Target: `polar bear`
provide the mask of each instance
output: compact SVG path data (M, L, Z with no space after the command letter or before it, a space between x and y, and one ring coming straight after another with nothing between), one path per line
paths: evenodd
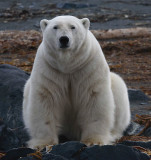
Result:
M31 138L28 143L29 148L42 148L48 145L53 145L58 144L58 135L64 135L70 139L80 141L89 146L94 144L103 145L110 144L118 138L122 137L122 133L126 128L130 121L130 111L127 88L123 80L116 74L110 72L109 68L100 46L93 34L89 30L90 22L88 18L79 19L73 16L58 16L51 20L41 20L40 24L43 35L43 39L38 49L35 59L31 75L25 85L24 91L23 108L23 117L25 125L29 133Z

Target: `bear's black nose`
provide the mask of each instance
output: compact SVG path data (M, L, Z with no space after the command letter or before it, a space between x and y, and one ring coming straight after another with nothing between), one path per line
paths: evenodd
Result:
M61 36L59 40L60 42L60 48L67 48L68 46L69 38L66 36L62 36L62 38Z

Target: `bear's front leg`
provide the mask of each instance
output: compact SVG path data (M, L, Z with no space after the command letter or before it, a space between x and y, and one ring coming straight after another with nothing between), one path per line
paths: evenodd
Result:
M101 122L97 121L99 122L90 122L92 123L88 125L83 128L84 129L82 133L81 142L87 145L87 146L98 145L104 145L111 144L111 137L110 130L105 128L103 132L102 130L103 130L103 124L102 126ZM101 130L100 128L101 126L102 128Z
M56 133L54 124L50 124L53 122L47 122L43 121L40 119L41 122L40 123L38 122L34 122L30 124L32 126L28 128L30 129L28 129L30 134L31 138L28 142L28 147L31 148L41 150L47 146L54 145L58 144L58 138L57 133Z
M113 96L111 90L107 91L106 89L103 94L103 92L94 94L89 100L88 104L86 107L84 114L80 116L81 118L81 126L80 124L82 131L81 138L81 142L82 142L88 146L95 145L103 145L110 144L112 140L111 134L111 130L113 126L114 122L114 103ZM83 115L83 119L82 121L82 117Z
M28 147L35 149L39 149L40 150L49 145L53 145L58 144L58 137L56 127L56 121L54 117L54 113L52 104L51 103L51 97L49 98L47 96L43 96L39 94L41 93L34 93L34 92L30 94L28 99L25 99L24 98L23 109L23 116L25 124L31 138L30 139L28 143ZM28 104L26 101L28 100ZM26 103L26 107L25 105Z

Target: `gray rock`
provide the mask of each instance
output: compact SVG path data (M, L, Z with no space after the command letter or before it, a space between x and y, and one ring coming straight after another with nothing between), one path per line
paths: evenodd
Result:
M147 102L151 99L140 90L133 89L129 89L128 92L130 103L134 103L139 102L140 104L143 103L141 104L146 104L146 102Z
M15 147L19 147L20 146L20 142L18 138L14 132L12 131L14 130L12 130L6 126L2 120L0 120L0 150L2 151L6 151L11 149Z
M131 119L134 120L136 119L136 114L141 115L147 115L151 114L151 110L150 112L148 108L149 107L151 106L151 99L140 90L133 89L129 89L128 92L130 102L131 112Z
M15 128L23 126L22 119L22 106L23 92L23 88L25 83L29 76L28 74L14 66L3 64L4 65L0 65L0 106L0 118L3 119L8 126L8 127Z
M3 65L0 65L0 118L3 119L3 120L8 127L9 128L13 129L14 134L16 134L20 140L22 145L28 138L26 131L25 133L22 117L22 106L23 92L23 88L26 81L29 77L29 74L14 66L9 65L5 64L1 64Z
M140 132L144 127L144 126L139 124L132 121L126 130L125 129L124 135L137 135L139 132L140 134Z

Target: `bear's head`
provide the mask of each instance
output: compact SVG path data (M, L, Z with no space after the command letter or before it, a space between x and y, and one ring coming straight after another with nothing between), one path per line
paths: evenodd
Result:
M50 49L57 53L62 52L74 52L80 48L85 40L87 33L88 29L89 31L90 22L88 18L79 19L73 16L58 16L51 20L47 20L45 19L41 20L40 24L43 35L43 39Z
M51 20L41 20L40 24L43 35L43 39L42 44L40 47L42 47L44 56L48 63L54 68L64 73L71 73L77 70L85 63L89 56L88 48L90 48L90 44L92 40L89 40L89 43L87 43L89 38L88 37L90 22L88 18L79 19L73 16L59 16Z

